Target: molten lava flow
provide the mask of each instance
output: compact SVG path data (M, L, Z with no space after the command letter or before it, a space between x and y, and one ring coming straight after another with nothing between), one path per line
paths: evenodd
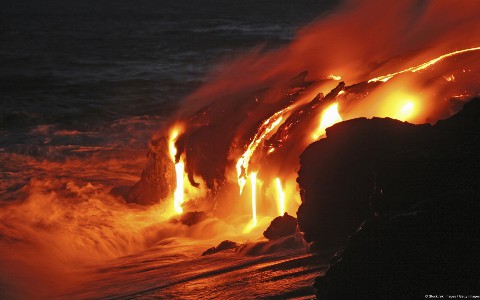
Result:
M248 168L251 158L253 154L263 139L274 129L278 126L283 119L283 115L290 110L290 106L279 111L273 115L265 121L263 123L258 130L253 139L242 156L238 160L236 164L238 183L240 190L241 195L247 180Z
M252 220L253 226L256 226L257 224L257 219L256 202L256 198L257 190L256 192L257 178L257 174L258 173L254 172L250 174L251 188L252 196L251 194L252 208Z
M181 206L184 201L184 179L185 167L183 162L181 159L177 163L175 157L177 153L177 150L175 146L175 141L177 140L179 133L179 129L174 129L171 134L169 142L169 152L173 162L175 164L176 180L176 187L174 193L174 209L177 214L182 214L183 210Z
M276 184L277 194L278 211L280 216L283 216L285 212L285 194L282 188L280 178L277 177L275 180Z
M371 79L367 82L376 82L380 81L382 82L386 82L393 77L407 72L412 72L414 73L418 71L423 70L445 59L446 58L465 53L475 51L479 51L480 47L472 47L474 48L470 48L456 51L445 54L438 57L420 65L413 67L397 72L382 76Z
M342 79L341 76L330 74L328 77L328 78L333 80L340 81Z
M412 102L407 102L400 110L396 117L396 119L403 121L405 121L410 118L414 111L414 103Z
M386 93L382 93L377 97L384 99L375 109L375 116L380 117L388 117L402 121L415 122L419 117L423 115L425 110L428 109L427 101L420 95L413 93L408 89L405 91L397 89L392 91L386 89Z
M175 192L175 210L181 212L181 202L196 199L191 205L210 207L211 202L218 215L243 212L259 228L262 221L260 217L294 210L298 193L294 186L299 157L308 145L325 135L327 128L343 120L359 118L388 117L417 124L436 121L456 111L461 104L480 93L478 56L480 48L475 33L480 32L480 23L474 12L480 8L480 1L466 0L462 7L442 1L429 1L420 7L417 1L400 1L393 4L374 0L370 1L352 1L356 9L347 9L328 16L300 31L291 45L273 51L248 53L219 69L219 73L186 99L172 121L173 129L178 119L185 123L180 132L171 132L170 152L176 154L177 188ZM205 193L193 198L194 174L206 183ZM245 201L225 201L222 197L231 198L239 185L240 196L250 182L253 194L235 198ZM382 30L366 34L371 26L371 19L379 15L383 16L378 21ZM179 133L187 138L176 141ZM180 176L184 171L189 173L187 178ZM444 18L445 11L453 12ZM325 41L320 47L317 41Z
M321 121L319 126L312 136L314 141L315 140L316 140L320 137L325 134L325 129L337 123L342 121L342 119L338 111L338 103L334 103L324 110L322 114Z
M177 151L176 147L175 146L175 142L177 139L179 134L179 130L177 129L173 129L170 135L170 138L168 146L169 146L169 153L174 163L175 163L175 158Z
M181 206L183 204L184 200L184 163L180 161L179 163L175 164L176 178L176 188L174 194L174 207L175 211L179 214L183 213L183 210Z

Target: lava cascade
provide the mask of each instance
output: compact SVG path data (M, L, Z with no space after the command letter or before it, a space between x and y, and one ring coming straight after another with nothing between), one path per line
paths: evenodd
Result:
M478 1L466 1L459 5L450 1L407 1L391 3L380 1L347 1L337 10L299 31L295 41L285 47L271 51L256 49L231 62L219 65L210 75L210 80L184 100L178 112L158 135L156 139L168 138L175 130L175 124L184 123L183 131L174 140L175 156L173 163L185 163L185 174L177 174L177 179L186 176L185 189L202 191L198 195L180 200L175 196L175 203L183 202L187 210L210 210L220 217L235 214L251 214L254 225L259 214L274 216L284 212L295 213L301 200L296 181L299 155L309 144L324 137L326 128L340 121L363 117L388 117L416 124L434 123L455 113L462 105L480 93L480 38L480 21L476 15L480 8ZM242 192L250 177L252 196ZM161 200L155 193L143 196ZM163 201L170 201L170 196Z

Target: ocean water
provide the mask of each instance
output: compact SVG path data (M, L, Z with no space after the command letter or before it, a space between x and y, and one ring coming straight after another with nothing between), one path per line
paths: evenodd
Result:
M206 298L220 297L224 293L233 299L287 295L290 290L296 295L311 294L310 284L318 269L303 260L311 260L302 249L280 254L247 257L230 252L214 258L200 258L199 253L226 237L215 233L227 231L233 234L237 230L217 219L189 229L172 225L162 217L162 207L143 208L124 202L122 196L139 178L146 161L147 143L179 106L183 98L202 84L215 72L215 66L251 49L269 50L286 44L294 38L296 30L332 8L337 1L225 1L150 0L140 1L14 1L6 0L0 4L0 254L0 297L5 298L47 298L54 295L61 298L136 297L144 299L170 297L196 299L199 294ZM197 234L207 225L213 236L206 238ZM292 267L291 258L304 266ZM209 278L221 280L213 285ZM264 288L256 291L256 282ZM189 270L192 263L200 267Z
M113 122L134 117L155 118L168 116L177 105L180 99L204 82L214 65L262 44L266 47L275 47L286 43L292 39L297 28L309 22L331 4L314 1L285 2L265 1L145 1L138 3L131 1L71 1L42 3L31 1L7 1L1 6L0 57L0 86L2 109L0 115L0 129L8 135L9 141L2 139L1 144L11 146L12 141L24 142L29 141L26 136L19 137L18 131L26 131L41 125L52 125L59 129L76 130L82 132L108 127Z

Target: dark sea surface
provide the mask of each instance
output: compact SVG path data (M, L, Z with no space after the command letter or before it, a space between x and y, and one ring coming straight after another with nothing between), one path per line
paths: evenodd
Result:
M205 81L208 73L215 64L262 45L267 50L288 43L294 36L295 30L334 6L333 1L302 0L298 1L213 1L161 0L131 1L24 1L3 1L0 5L0 148L5 151L42 154L41 146L54 145L84 146L102 144L122 143L128 138L117 134L135 131L136 136L129 146L144 147L149 140L150 129L173 112L182 98Z

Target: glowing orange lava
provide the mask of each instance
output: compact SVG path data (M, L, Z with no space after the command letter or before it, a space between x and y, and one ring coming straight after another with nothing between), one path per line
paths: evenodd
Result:
M184 200L184 163L182 162L178 162L180 163L175 164L176 178L176 188L174 194L174 207L175 211L179 214L183 213L183 210L181 206L183 204Z
M382 76L371 79L367 82L377 82L379 81L386 82L393 77L407 72L412 72L414 73L427 68L445 59L446 58L465 53L475 51L479 51L480 47L472 47L474 48L470 48L456 51L445 54L438 57L420 65L413 67L397 72Z
M328 77L328 78L333 80L340 81L342 79L341 76L330 74Z
M175 141L177 140L179 133L179 129L174 129L170 135L169 146L169 152L173 162L175 164L176 182L176 187L174 193L174 200L173 204L175 212L178 214L182 214L183 210L181 206L184 201L184 179L185 167L183 162L181 159L176 164L175 159L177 152L175 145Z
M414 110L414 103L412 102L408 102L404 105L403 105L398 114L396 118L403 121L407 120L412 114Z
M275 180L277 192L277 202L278 212L280 216L283 216L285 212L285 205L286 207L285 198L285 194L282 188L282 186L280 178L277 177Z
M253 226L256 226L257 224L257 213L256 206L257 208L256 199L257 193L256 189L257 181L257 174L258 173L254 172L250 174L251 187L251 191L252 195L251 194L252 210L252 222Z
M265 121L263 123L260 127L252 140L243 154L238 160L236 164L237 175L238 183L240 190L241 195L247 180L248 169L251 157L261 142L266 136L280 124L283 119L283 115L291 109L288 106L287 108L280 110Z
M338 111L338 103L334 103L324 110L322 114L321 121L319 127L315 131L312 136L313 140L317 140L320 137L325 134L325 129L337 123L342 121L342 119Z
M240 59L232 64L232 68L253 76L241 80L229 73L210 84L203 87L187 100L185 109L180 116L183 120L194 120L194 124L183 129L189 138L185 149L194 149L194 143L199 143L197 151L184 152L180 158L174 146L180 131L172 130L169 148L172 158L177 154L175 165L176 177L176 187L174 195L174 208L177 213L182 213L182 203L193 199L194 187L188 183L195 174L210 183L207 188L215 192L230 188L237 181L240 196L247 185L251 184L251 194L240 198L238 210L229 206L224 210L244 211L251 227L259 229L263 216L282 215L288 210L294 212L298 191L294 185L299 156L309 144L325 136L327 128L344 120L359 118L387 117L418 124L430 120L438 120L441 111L446 110L450 98L463 98L478 92L478 85L464 73L477 66L466 65L471 57L461 54L478 55L480 47L471 47L471 42L459 43L439 56L438 51L446 46L439 42L438 47L416 43L413 48L397 49L392 53L362 48L366 45L362 39L356 50L354 35L344 39L347 44L352 41L352 51L343 52L339 62L334 54L331 61L324 61L323 56L310 56L310 39L317 41L317 34L315 30L303 32L300 37L306 37L305 41L296 42L291 48L265 56L265 60L258 63L261 68L248 68L246 62L251 58ZM267 67L284 55L293 58L280 63L278 69L267 73ZM214 145L217 139L221 140L228 157L216 162L215 158L224 156ZM322 37L334 33L351 33L328 26L329 30L317 32ZM244 107L242 101L254 94L256 102L251 102L252 106ZM438 94L445 101L437 105ZM196 197L202 201L212 195ZM245 114L249 116L248 122L242 119ZM240 111L226 107L242 107ZM378 41L384 41L387 36L381 36ZM375 55L362 56L370 51ZM298 70L306 70L297 76ZM316 68L317 59L318 65L326 68ZM379 74L388 74L373 78ZM223 185L227 180L230 185Z

